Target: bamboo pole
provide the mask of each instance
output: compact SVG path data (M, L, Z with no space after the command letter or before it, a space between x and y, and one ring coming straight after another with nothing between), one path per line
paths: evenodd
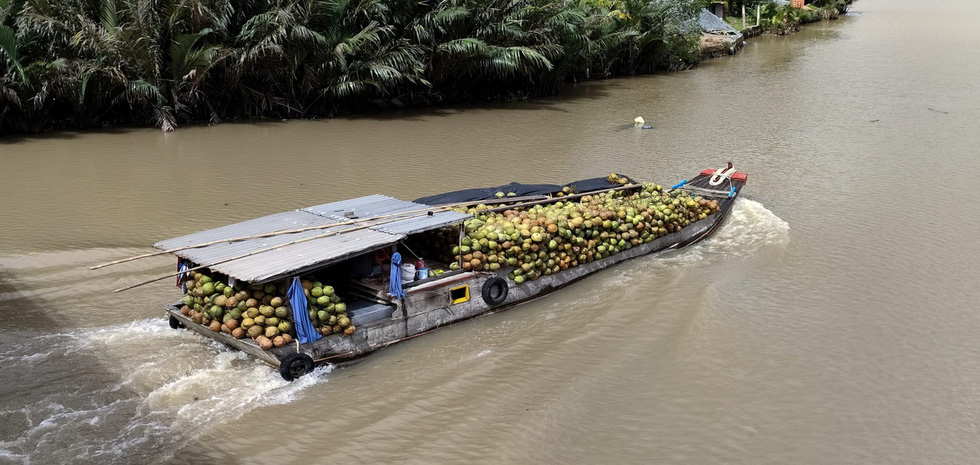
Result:
M116 293L138 287L185 273L207 268L256 255L260 253L271 251L284 247L323 238L329 237L343 233L351 232L400 220L404 218L397 218L379 222L353 227L338 231L332 231L317 235L257 250L212 263L198 266L185 270L171 273L135 284L114 290L113 293Z
M104 263L89 267L90 271L114 265L145 258L196 248L204 247L217 244L272 237L289 234L294 234L308 231L325 229L373 221L399 216L406 216L404 219L410 218L423 212L439 212L449 209L446 207L431 207L429 208L377 216L373 217L355 219L348 221L323 225L311 226L302 228L272 232L254 235L221 239L202 243L178 247L135 256Z
M286 230L247 236L233 237L157 251L108 262L88 267L91 271L110 266L146 258L173 253L185 250L204 247L218 244L272 237L289 234L294 234L303 232L356 224L369 221L374 221L397 216L412 215L424 212L440 212L449 210L456 207L492 203L501 203L501 199L467 202L461 202L429 207L425 209L421 209L357 219L333 224L313 226L290 230ZM538 199L547 198L547 196L534 196L514 197L506 200L511 202L531 199Z

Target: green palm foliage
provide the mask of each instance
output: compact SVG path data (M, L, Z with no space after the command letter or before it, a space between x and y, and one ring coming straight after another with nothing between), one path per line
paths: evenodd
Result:
M168 132L184 124L242 118L327 116L373 108L487 98L523 98L556 93L562 82L667 70L692 63L695 44L690 33L682 33L681 24L695 17L697 0L49 0L0 0L0 132L38 132L60 127L87 127L118 124L152 124Z

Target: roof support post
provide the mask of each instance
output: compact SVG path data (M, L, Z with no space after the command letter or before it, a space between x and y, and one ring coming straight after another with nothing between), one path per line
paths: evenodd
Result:
M464 234L464 223L460 221L459 226L458 242L459 252L457 262L459 269L462 270L463 268L463 258L462 260L463 254L461 249L462 245L462 242Z

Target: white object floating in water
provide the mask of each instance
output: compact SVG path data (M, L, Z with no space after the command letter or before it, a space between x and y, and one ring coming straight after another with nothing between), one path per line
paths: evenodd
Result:
M637 126L643 126L645 123L645 121L643 117L641 116L639 116L634 119L634 125Z

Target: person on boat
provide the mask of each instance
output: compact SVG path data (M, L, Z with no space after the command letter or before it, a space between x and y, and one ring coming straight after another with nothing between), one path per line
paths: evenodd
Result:
M365 253L351 259L351 275L356 279L367 278L371 278L379 276L386 276L390 267L390 260L391 254L387 247L371 252Z

